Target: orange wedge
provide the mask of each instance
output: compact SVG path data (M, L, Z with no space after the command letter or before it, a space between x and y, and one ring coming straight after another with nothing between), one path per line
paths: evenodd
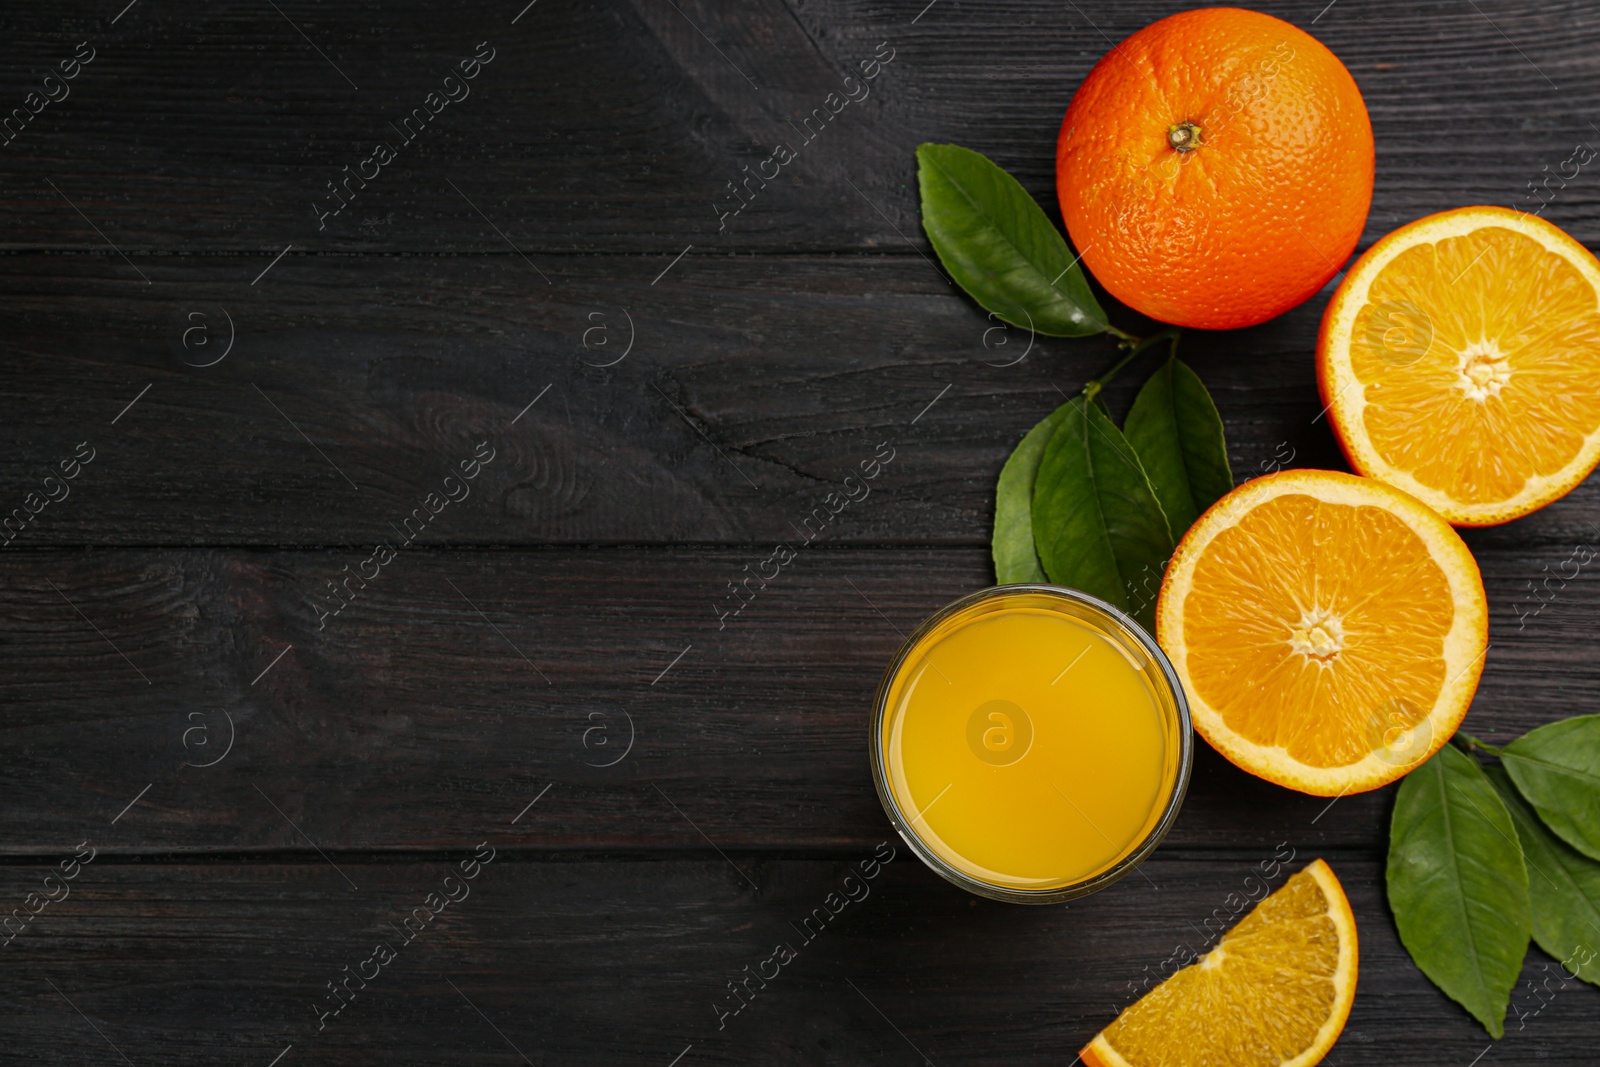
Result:
M1339 1037L1347 1020L1357 985L1358 945L1354 918L1339 880L1320 858L1289 879L1279 890L1263 900L1202 959L1178 972L1126 1010L1079 1053L1086 1067L1308 1067L1321 1061Z
M1472 699L1487 648L1487 604L1477 564L1455 530L1430 508L1380 481L1329 471L1291 470L1247 481L1213 505L1188 531L1167 569L1157 604L1157 637L1184 685L1196 731L1239 767L1280 785L1325 797L1370 790L1393 781L1430 756L1454 734Z
M1572 237L1534 215L1480 205L1443 212L1408 224L1379 241L1348 272L1325 312L1317 345L1318 380L1333 427L1354 470L1404 489L1459 526L1494 525L1526 514L1568 493L1600 463L1600 262Z

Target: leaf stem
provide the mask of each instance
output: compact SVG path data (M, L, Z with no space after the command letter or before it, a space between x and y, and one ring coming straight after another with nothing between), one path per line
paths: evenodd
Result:
M1126 365L1146 350L1165 340L1170 340L1174 355L1181 330L1175 326L1169 326L1144 338L1138 338L1108 324L1107 331L1120 338L1120 343L1127 353L1107 371L1084 386L1083 393L1086 399L1092 401L1115 377Z
M1462 731L1458 731L1453 738L1464 751L1471 752L1475 750L1479 750L1496 757L1501 756L1501 749L1478 740Z

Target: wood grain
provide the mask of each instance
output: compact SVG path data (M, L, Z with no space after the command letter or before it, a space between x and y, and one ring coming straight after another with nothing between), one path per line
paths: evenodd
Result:
M4 727L15 760L0 786L9 831L0 849L34 854L83 825L104 826L148 785L150 789L120 821L117 849L208 852L303 847L304 835L327 849L431 848L472 834L490 808L510 817L549 786L550 792L510 839L544 847L706 847L791 848L860 847L887 831L867 770L866 726L878 678L905 633L941 604L992 582L982 550L826 548L808 547L736 616L727 586L762 554L739 548L504 551L404 550L320 629L317 605L327 582L366 551L137 550L18 553L0 575L0 671L15 707ZM1574 580L1548 609L1516 608L1519 585L1539 575L1540 555L1485 552L1494 640L1468 729L1494 743L1578 710L1600 683L1600 666L1581 654L1600 596L1589 574ZM1171 840L1175 847L1383 847L1391 790L1329 801L1274 788L1237 770L1200 743L1193 786Z
M1362 934L1362 986L1334 1064L1591 1063L1595 990L1515 991L1507 1039L1496 1045L1410 965L1381 896L1390 789L1326 802L1242 774L1201 743L1183 816L1143 873L1066 908L1007 908L949 888L905 853L724 1030L712 1006L889 834L863 751L871 694L901 635L944 602L993 581L986 553L995 476L1014 441L1116 356L1108 342L1036 341L997 327L935 268L916 213L914 147L949 140L990 153L1054 213L1053 144L1070 91L1116 40L1182 5L874 0L339 4L117 3L8 9L0 39L0 119L85 41L95 59L0 148L0 531L0 814L0 892L17 908L80 840L100 850L62 900L5 946L6 1056L31 1064L750 1063L1062 1063L1136 993L1278 847L1329 858L1350 892ZM1264 8L1315 33L1346 62L1366 95L1378 142L1378 178L1363 245L1414 217L1472 202L1530 206L1527 186L1600 134L1594 5L1342 1ZM1594 576L1558 577L1574 545L1600 539L1600 482L1508 527L1466 532L1490 593L1493 644L1467 727L1491 742L1593 706L1600 681L1592 647ZM1220 406L1236 478L1284 464L1342 468L1311 370L1324 294L1268 325L1181 342ZM319 1035L314 1005L333 981L483 840L500 851L455 905ZM482 43L495 58L334 216L329 190ZM894 60L735 216L728 192L883 43ZM727 588L803 525L884 444L893 459L737 617ZM1543 216L1600 245L1600 185L1587 167L1555 190ZM410 517L424 529L323 625L327 584L355 570ZM479 445L494 450L464 499L434 507ZM80 446L93 450L59 500L46 495ZM1135 367L1106 396L1120 415L1145 372ZM1108 299L1112 321L1137 332L1152 325ZM1524 977L1550 977L1536 950Z
M470 891L403 946L395 928L482 839L501 840L486 828L452 855L382 862L332 856L355 890L326 862L116 864L103 858L84 868L70 897L50 907L10 945L0 984L8 1002L8 1040L38 1064L120 1063L108 1042L137 1064L267 1063L289 1045L291 1062L477 1064L570 1062L663 1065L692 1046L683 1063L865 1064L1066 1062L1176 950L1206 951L1206 920L1252 891L1245 881L1272 852L1200 858L1164 855L1110 890L1065 907L1027 908L979 900L941 882L901 849L869 882L858 877L872 847L804 861L734 853L723 859L554 857L504 848L467 886ZM1365 855L1327 854L1351 899L1360 932L1362 981L1347 1029L1330 1060L1345 1065L1467 1065L1491 1043L1476 1023L1417 974L1399 945L1382 898L1380 866ZM1492 1054L1505 1063L1591 1064L1596 990L1573 982L1536 996L1526 983L1553 975L1553 965L1534 949L1512 1002L1518 1013ZM397 956L318 1032L318 1011L332 1007L326 983L358 970L385 939ZM796 956L725 1019L714 1006L737 1004L726 984L756 972L781 942ZM859 897L804 940L797 924L845 889ZM41 867L0 867L0 884L18 900L41 880Z
M917 19L923 4L857 0L798 3L542 3L512 22L523 4L508 3L463 14L441 4L344 5L298 0L277 5L192 2L138 6L112 26L98 6L32 7L9 13L0 64L17 72L2 102L7 112L82 41L98 50L59 103L48 104L0 154L0 188L9 218L0 247L125 251L147 270L154 252L206 250L256 252L260 266L290 242L303 249L430 253L521 249L555 277L569 252L674 255L692 242L701 250L828 251L926 247L917 229L913 149L921 140L955 141L991 154L1050 205L1054 138L1071 91L1113 42L1182 6L1161 0L1086 6L942 1ZM1377 193L1364 244L1408 220L1462 203L1522 203L1528 185L1597 133L1582 116L1600 113L1590 58L1600 41L1600 18L1587 3L1469 5L1342 0L1334 8L1274 2L1261 8L1313 32L1345 61L1365 94L1379 148ZM883 42L895 51L863 102L847 106L807 143L793 130ZM394 128L485 40L497 56L409 145ZM1548 215L1590 243L1600 239L1600 186L1586 173L1561 189ZM725 227L717 208L782 138L801 156ZM320 223L316 204L382 140L398 147L398 158L354 194L345 213Z
M571 260L561 286L548 292L516 258L288 257L252 288L253 263L236 257L174 257L151 269L152 287L129 281L115 258L0 256L9 325L0 349L11 371L0 385L0 445L16 460L0 472L0 515L8 515L80 441L97 451L67 500L48 506L12 545L362 545L384 535L484 439L498 451L470 501L432 527L428 542L463 545L763 543L786 537L885 441L896 452L870 497L828 525L829 543L983 545L989 538L994 480L1016 439L1117 358L1108 340L1054 341L1003 330L918 257L685 258L657 285L653 265L620 256ZM1239 479L1289 457L1290 465L1344 468L1316 390L1311 356L1325 295L1252 331L1189 334L1180 349L1217 398ZM1600 484L1588 482L1560 503L1473 543L1557 546L1592 534L1600 515ZM1106 395L1120 418L1149 365L1131 368ZM1143 319L1121 312L1113 317L1139 330Z

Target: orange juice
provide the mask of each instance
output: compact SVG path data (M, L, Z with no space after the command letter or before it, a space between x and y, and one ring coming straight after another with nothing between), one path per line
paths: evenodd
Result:
M1010 586L977 593L935 614L910 638L883 679L872 740L875 775L886 810L910 846L941 875L975 892L1001 899L1047 902L1089 893L1126 873L1157 843L1175 816L1187 781L1191 744L1186 703L1171 668L1149 635L1116 609L1074 591L1048 586Z

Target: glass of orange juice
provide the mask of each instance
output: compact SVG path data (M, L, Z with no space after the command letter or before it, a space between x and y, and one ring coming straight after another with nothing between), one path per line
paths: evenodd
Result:
M887 669L878 690L869 740L875 785L887 814L908 845L938 874L973 893L1005 901L1051 904L1097 891L1131 871L1157 846L1177 816L1188 782L1193 749L1189 712L1179 679L1153 639L1128 616L1105 602L1066 587L1032 584L993 587L962 598L933 614L909 637Z

